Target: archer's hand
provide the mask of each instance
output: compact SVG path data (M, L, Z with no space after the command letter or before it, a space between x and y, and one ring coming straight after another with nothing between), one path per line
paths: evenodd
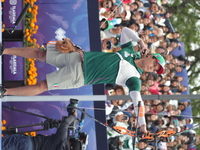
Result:
M146 134L148 133L146 132L148 132L146 128L146 124L143 124L140 128L140 132L142 132Z
M142 49L141 48L140 52L142 56L143 57L147 57L150 51L149 52L149 48L148 50L146 47Z
M141 48L140 52L142 56L143 57L148 55L150 51L148 48L147 44L142 40L141 41L140 39L139 44Z
M118 141L119 146L123 146L124 144L125 143L119 140Z
M74 110L73 115L77 117L77 110Z
M75 52L77 49L73 44L69 38L63 38L62 40L58 40L56 43L56 48L59 52L64 53Z

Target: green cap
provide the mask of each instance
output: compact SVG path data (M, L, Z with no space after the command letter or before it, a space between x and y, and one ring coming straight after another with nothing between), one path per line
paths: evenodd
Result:
M106 21L107 25L107 27L103 30L105 31L113 28L114 26L112 22L113 21L108 20Z
M160 53L156 53L152 55L157 59L158 64L160 64L160 68L157 72L157 74L162 74L164 72L165 66L165 60L162 55L158 54Z

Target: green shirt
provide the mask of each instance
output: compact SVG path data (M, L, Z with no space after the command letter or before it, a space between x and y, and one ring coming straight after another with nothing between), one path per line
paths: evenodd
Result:
M94 52L84 52L84 62L83 64L85 85L89 85L105 83L110 83L115 84L119 69L119 64L121 60L119 56L115 53ZM120 53L124 60L128 61L128 62L136 68L140 75L142 74L142 70L137 67L134 61L136 59L141 59L140 54L134 51L133 46L131 42L129 42L121 46L122 48L123 49L117 52ZM135 90L140 91L140 86L141 86L139 78L134 76L128 79L127 80L125 84L130 90Z

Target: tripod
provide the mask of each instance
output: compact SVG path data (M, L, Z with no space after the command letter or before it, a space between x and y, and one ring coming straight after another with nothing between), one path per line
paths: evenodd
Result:
M8 106L2 105L2 107L4 107L14 111L22 112L23 113L28 114L39 117L46 119L45 121L40 123L32 124L17 126L8 127L6 130L2 130L2 134L17 134L35 131L45 131L55 127L56 128L58 128L60 125L61 120L54 119L44 116L33 113L32 113L25 111L17 109L14 109L16 108L12 106ZM44 127L42 129L22 131L20 132L17 130L20 128L31 127L35 126L39 126L40 125ZM65 117L67 116L62 116Z

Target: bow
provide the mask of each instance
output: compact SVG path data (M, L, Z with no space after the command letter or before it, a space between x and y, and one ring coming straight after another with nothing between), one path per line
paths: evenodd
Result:
M139 138L141 139L153 141L156 143L155 146L155 150L157 150L157 143L159 138L167 138L177 133L175 132L177 131L166 130L168 131L161 131L157 133L150 133L150 132L146 134L144 134L140 137ZM133 142L133 150L134 150L135 146L135 138L138 137L136 132L134 131L129 130L123 127L116 126L112 127L120 133L120 134L124 134L134 137Z
M143 139L147 139L151 140L154 139L154 136L161 137L169 137L175 134L176 132L177 131L165 130L167 131L163 130L165 131L161 131L157 133L150 133L150 132L141 136L140 138ZM133 137L135 137L135 131L132 131L127 129L123 127L117 126L112 127L119 132L117 133L129 135Z
M92 116L86 112L79 108L74 106L68 106L64 108L73 108L78 110L85 114L89 117L103 126L110 129L115 131L120 134L122 134L129 135L133 137L137 137L136 134L136 132L134 131L132 131L124 127L116 126L111 127L104 123L103 123L100 121L96 119ZM149 133L145 134L140 137L142 139L154 139L155 136L160 137L169 137L175 134L176 132L177 131L166 130L168 131L163 131L156 133Z
M64 108L72 108L76 109L80 111L89 117L103 126L117 132L118 133L124 135L128 135L132 137L140 137L138 138L146 140L155 141L153 142L157 143L158 139L159 138L167 138L177 134L177 133L181 133L186 131L185 130L180 132L173 131L171 130L167 130L161 131L157 133L151 133L149 132L146 134L141 135L137 136L137 132L135 131L128 130L128 129L123 127L117 126L115 126L111 127L104 123L103 123L100 121L96 119L92 116L86 112L79 108L74 106L69 106ZM155 143L155 149L157 149L157 144L156 145ZM189 130L193 128L194 128L194 127L187 129ZM198 124L197 124L198 126L200 125ZM135 145L135 143L132 144Z

